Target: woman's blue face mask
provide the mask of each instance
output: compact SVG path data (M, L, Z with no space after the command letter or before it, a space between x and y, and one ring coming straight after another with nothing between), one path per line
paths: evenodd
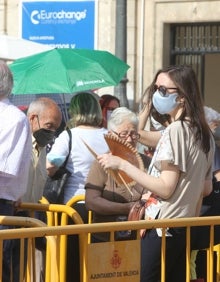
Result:
M158 112L161 114L168 114L174 110L178 105L179 104L176 100L178 96L178 93L173 93L171 94L167 93L166 96L163 96L161 95L159 90L157 90L153 95L153 100L152 98L153 105L157 111Z

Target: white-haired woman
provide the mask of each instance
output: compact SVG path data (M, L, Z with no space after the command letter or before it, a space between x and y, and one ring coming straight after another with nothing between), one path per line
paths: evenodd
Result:
M105 171L101 166L98 161L95 161L92 166L89 172L85 187L86 189L86 197L85 199L86 207L93 212L93 222L109 222L122 220L126 220L130 210L136 201L140 200L143 194L143 187L137 183L131 187L132 195L125 185L118 185L112 176ZM125 107L119 107L113 111L108 122L108 133L128 143L135 148L140 136L137 131L138 127L138 118L136 114ZM98 233L92 235L93 242L108 241L109 239L109 233ZM116 232L116 239L123 239L123 234L125 239L129 239L129 234L120 233ZM149 159L145 156L143 158L145 167L148 167L149 163ZM119 238L120 234L122 238Z

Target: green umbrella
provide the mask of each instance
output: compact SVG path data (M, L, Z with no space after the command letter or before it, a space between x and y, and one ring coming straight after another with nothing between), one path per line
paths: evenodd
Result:
M43 52L30 56L18 59L9 65L14 77L14 86L12 92L14 94L26 94L59 93L67 93L71 94L75 92L117 85L126 73L129 67L127 64L112 54L106 51L79 49L53 49L48 51Z

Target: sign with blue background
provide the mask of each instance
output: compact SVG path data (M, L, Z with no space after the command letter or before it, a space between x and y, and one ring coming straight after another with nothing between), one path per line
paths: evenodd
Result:
M22 1L22 38L39 43L48 45L55 48L80 48L95 49L95 0L91 0L89 1Z

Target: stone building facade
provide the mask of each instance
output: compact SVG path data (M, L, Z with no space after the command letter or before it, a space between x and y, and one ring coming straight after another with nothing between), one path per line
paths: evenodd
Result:
M127 39L127 62L131 67L127 74L127 94L130 104L133 109L137 109L143 91L148 86L157 70L162 67L171 64L187 63L193 65L198 75L203 96L206 104L220 111L220 100L218 97L219 85L220 81L218 77L220 61L220 0L202 0L198 1L192 0L127 0ZM116 9L117 3L124 0L97 0L97 49L102 49L115 53L116 23ZM0 0L0 34L5 34L19 37L20 33L20 11L19 6L21 1L17 0ZM110 93L114 94L114 88L111 87L100 90L99 94Z

